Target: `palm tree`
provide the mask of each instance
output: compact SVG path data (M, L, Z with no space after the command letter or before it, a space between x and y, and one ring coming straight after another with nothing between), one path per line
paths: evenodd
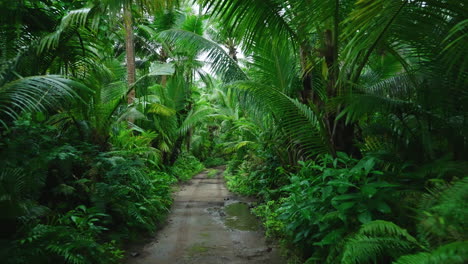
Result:
M107 0L103 1L100 1L97 6L102 5L103 10L109 9L113 12L117 13L123 11L123 18L125 33L125 43L127 71L127 81L129 89L129 92L127 96L128 105L134 102L135 96L135 91L134 87L136 80L135 53L135 49L133 27L133 20L132 7L134 6L138 9L148 11L146 12L161 10L171 6L178 1L168 0L156 0L152 1L148 0Z
M89 65L84 58L86 47L76 45L77 37L77 28L85 23L89 9L81 9L66 13L58 13L50 8L37 8L45 3L37 2L24 2L18 3L2 10L11 10L4 17L2 13L1 39L0 46L2 50L0 61L0 122L3 127L8 127L10 123L18 118L24 112L41 112L46 113L64 109L68 106L80 100L80 95L88 93L89 89L77 80L71 80L70 77L79 77L77 73L72 70L73 62L81 61L85 65ZM58 27L55 32L50 33L50 28ZM67 57L69 64L65 63L61 59ZM68 48L62 50L59 45ZM66 50L67 54L63 54L63 50Z
M386 0L368 1L309 0L305 1L295 0L282 1L270 0L243 1L239 0L201 0L202 4L220 18L223 24L232 26L232 31L244 36L242 42L246 50L254 50L259 47L265 47L268 42L287 47L294 53L301 68L302 90L298 97L302 103L316 108L322 121L330 143L332 153L339 150L358 155L355 142L360 139L355 119L348 119L347 123L340 114L350 101L349 96L356 93L366 84L364 76L372 70L374 60L396 58L404 72L409 74L416 69L420 70L421 63L426 65L431 64L431 70L436 76L434 64L440 65L453 70L452 79L460 84L466 84L466 77L462 77L461 71L466 69L466 63L460 59L464 52L459 45L466 40L462 33L466 25L464 17L468 8L459 1L447 1L442 4L438 1L390 1ZM434 38L444 40L442 45L429 41ZM448 77L448 73L441 68L436 71ZM437 26L433 27L428 21L437 21ZM453 56L457 60L450 61L448 56ZM456 87L459 92L462 85ZM279 82L275 87L282 87Z

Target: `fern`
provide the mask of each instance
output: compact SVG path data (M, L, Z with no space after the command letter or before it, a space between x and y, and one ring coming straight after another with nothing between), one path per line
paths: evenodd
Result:
M435 250L430 252L423 252L411 255L407 255L399 258L397 261L393 262L395 264L463 264L468 262L468 241L461 242L454 242L449 244L443 245Z
M465 220L467 216L466 206L468 179L464 178L450 185L440 187L423 196L419 210L419 222L417 226L419 241L405 230L393 223L380 220L371 222L362 226L356 235L351 238L346 242L342 259L344 263L370 263L384 257L389 256L395 259L403 255L407 255L398 259L397 264L424 263L464 263L468 258L468 254L466 238L466 227ZM432 247L442 245L437 249L428 253L428 248L422 245L427 243ZM422 252L412 255L408 255L417 250ZM449 243L444 245L440 243Z
M468 178L467 177L454 182L453 185L441 185L440 187L432 189L429 193L424 195L421 200L418 212L418 221L419 219L418 231L422 239L427 240L433 245L437 245L441 241L463 241L468 239L466 232L468 227L466 220L468 217L467 205L468 197Z
M356 235L355 235L345 243L342 262L347 264L358 263L371 263L376 261L389 255L394 259L400 256L422 248L418 241L404 229L391 222L380 220L376 220L363 225Z

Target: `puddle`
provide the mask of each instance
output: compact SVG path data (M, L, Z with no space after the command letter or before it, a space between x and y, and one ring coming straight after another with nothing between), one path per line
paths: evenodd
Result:
M228 227L234 229L246 231L256 231L260 229L260 222L250 211L248 204L244 203L233 203L225 206L224 211L226 215L224 220L224 224Z

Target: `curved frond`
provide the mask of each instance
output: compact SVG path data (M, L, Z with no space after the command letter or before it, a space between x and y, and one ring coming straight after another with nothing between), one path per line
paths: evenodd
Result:
M158 103L151 103L148 109L148 113L153 113L158 115L167 116L167 117L172 116L176 114L176 112L174 109Z
M53 110L57 110L68 105L72 101L79 99L75 89L87 89L84 85L80 83L60 76L52 75L35 76L24 78L8 83L0 88L0 115L2 115L0 122L5 123L4 116L9 116L13 120L17 118L22 111L35 111L37 112Z
M385 256L390 256L396 258L402 255L410 253L415 249L420 247L416 239L412 236L404 229L391 222L380 220L376 220L363 225L360 229L357 234L347 241L344 247L342 262L346 264L369 263L378 262L379 259Z
M62 34L68 29L72 27L78 27L83 26L86 24L89 13L93 9L89 8L83 8L81 9L71 11L66 15L62 18L61 22L56 30L43 38L40 42L37 48L39 54L40 53L55 48L59 45L59 42Z
M468 63L466 59L468 55L466 47L468 46L468 19L464 19L464 20L458 23L451 28L447 36L443 42L444 47L442 51L442 61L447 65L446 70L448 72L452 71L455 72L455 76L459 79L465 81L460 85L467 85L468 77L467 79Z
M181 30L168 30L160 33L159 37L165 41L189 51L195 52L199 55L205 54L204 55L209 63L209 65L213 72L222 77L225 82L229 82L235 80L243 80L247 78L244 72L239 67L235 61L216 43L192 32Z
M464 241L462 242L455 242L448 244L444 245L433 251L428 253L427 252L423 252L411 255L407 255L399 258L397 261L393 262L395 264L463 264L468 262L468 241Z
M353 122L359 120L363 117L369 114L378 113L389 113L398 111L405 112L410 112L417 108L414 104L410 102L402 100L389 98L388 97L371 94L354 94L345 99L348 103L342 112L338 115L337 119L346 116L346 122Z
M291 48L287 45L279 45L276 43L269 43L260 47L256 47L253 57L252 69L249 72L253 79L271 86L277 87L277 89L290 96L295 96L302 87L300 78L301 74L298 59L296 55L290 52Z
M204 7L213 12L214 15L221 18L224 25L228 25L227 27L237 35L242 35L244 44L248 46L252 46L261 42L270 42L272 36L278 36L287 41L295 39L295 33L289 24L285 12L285 1L269 0L253 0L249 1L241 0L202 0L201 3Z
M329 141L323 125L315 112L309 107L273 88L256 82L245 81L236 83L233 85L241 94L240 100L245 107L253 112L254 115L260 115L271 114L290 142L292 146L302 150L306 156L322 153L330 153Z
M204 108L193 111L194 110L192 110L183 121L178 130L178 134L181 136L184 135L192 128L203 121L212 113L212 109L210 108Z

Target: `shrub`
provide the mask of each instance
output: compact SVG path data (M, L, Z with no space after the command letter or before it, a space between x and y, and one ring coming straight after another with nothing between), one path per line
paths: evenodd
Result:
M169 170L170 173L176 177L181 181L185 181L189 180L195 175L200 172L205 168L203 164L197 159L194 156L186 154L182 154L176 161L173 166Z
M209 158L204 161L203 162L204 166L208 168L219 166L226 164L226 161L222 158L217 157L213 158Z

